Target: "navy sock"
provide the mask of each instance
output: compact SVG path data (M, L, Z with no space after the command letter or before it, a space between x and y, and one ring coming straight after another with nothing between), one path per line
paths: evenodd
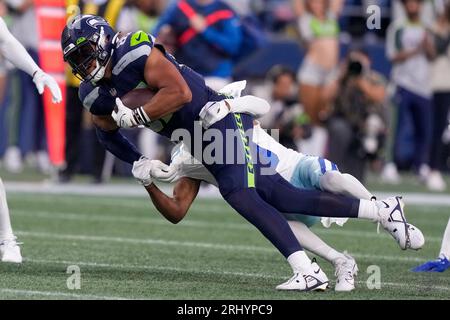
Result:
M262 175L258 176L258 185L257 183L258 192L264 200L281 212L293 214L300 214L323 217L341 217L358 218L359 200L352 198L321 191L300 189L293 186L279 175Z
M302 248L289 226L285 218L274 208L265 202L258 194L254 188L248 188L227 194L224 198L236 211L253 225L287 258L293 253L303 249Z

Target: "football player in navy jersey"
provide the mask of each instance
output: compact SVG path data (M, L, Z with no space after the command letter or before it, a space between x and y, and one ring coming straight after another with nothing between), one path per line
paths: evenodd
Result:
M396 197L381 201L360 200L312 190L306 191L295 188L278 174L262 174L263 165L252 158L254 145L246 135L253 127L253 119L250 115L230 112L241 102L250 100L261 105L268 104L264 100L254 97L244 97L233 101L206 86L203 78L187 66L181 65L159 45L155 44L152 36L140 31L125 35L115 32L102 17L85 15L75 17L63 31L61 42L65 60L72 66L73 72L83 80L79 94L84 106L92 113L99 139L108 151L131 164L138 161L143 156L120 132L120 128L131 128L143 125L171 139L178 128L191 134L184 143L190 146L190 152L201 161L216 180L223 198L240 214L257 228L285 257L294 271L294 276L288 281L278 286L279 290L324 290L328 284L312 266L310 261L280 212L299 213L322 216L361 218L379 222L396 240L402 249L416 249L424 244L420 231L407 223L403 211L403 204L400 198ZM203 130L199 123L201 111L206 105L222 118L210 126L225 137L227 130L238 131L238 141L224 141L216 152L226 156L231 153L236 160L231 164L226 161L205 161L194 150L204 150L213 143L195 135L195 130ZM142 106L131 111L119 98L138 87L151 88L156 92L152 99Z

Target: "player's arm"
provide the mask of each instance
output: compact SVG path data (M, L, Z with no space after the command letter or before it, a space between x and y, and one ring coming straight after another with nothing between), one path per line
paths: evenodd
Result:
M173 196L169 197L164 193L154 184L146 187L147 192L151 198L153 203L159 212L168 220L172 223L175 224L179 223L185 216L196 197L199 191L200 181L185 177L182 177L176 184L173 190Z
M140 159L142 155L137 149L126 137L122 135L116 123L111 116L101 116L93 115L92 118L95 126L98 139L104 148L123 161L132 164Z
M21 43L11 34L2 18L0 18L0 50L3 56L19 69L22 70L31 76L40 94L44 93L44 87L47 86L51 91L53 102L58 103L62 100L62 94L58 85L54 79L42 71L39 67L33 60Z
M157 90L157 92L151 100L143 106L143 110L150 119L150 121L159 119L167 115L175 112L192 100L192 92L181 74L173 63L169 61L159 49L153 49L150 54L145 65L144 76L148 86Z

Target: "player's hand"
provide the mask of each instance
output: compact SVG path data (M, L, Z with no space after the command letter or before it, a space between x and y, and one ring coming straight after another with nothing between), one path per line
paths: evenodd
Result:
M136 120L134 116L134 114L132 110L124 105L120 99L121 98L116 98L116 104L117 110L114 110L111 115L119 127L124 128L131 128L135 127L139 125Z
M52 99L53 103L58 103L62 101L62 94L60 88L54 78L44 72L40 69L34 73L33 78L33 82L34 82L39 93L40 94L42 95L44 91L45 87L48 87L52 95Z
M246 88L247 82L246 80L241 80L243 81L234 82L222 88L219 92L220 93L225 95L229 97L237 98L241 97L243 90Z
M152 161L143 156L139 160L134 162L133 164L132 173L139 183L146 187L151 185L153 183L151 175L152 165L153 167Z
M172 164L169 166L165 164L158 160L153 160L152 162L151 177L159 181L169 183L173 183L179 180L180 179L178 167L177 165L172 165Z
M199 114L200 120L204 128L207 129L214 124L224 118L230 113L230 109L228 103L224 100L222 101L214 102L210 102L205 105L202 109Z

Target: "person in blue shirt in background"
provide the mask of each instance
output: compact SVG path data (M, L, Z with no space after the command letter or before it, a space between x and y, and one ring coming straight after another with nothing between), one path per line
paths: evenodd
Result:
M175 54L178 61L191 67L206 78L207 85L214 89L218 90L231 81L233 66L233 57L239 53L242 41L242 31L238 15L222 0L179 0L171 3L160 18L159 22L152 32L156 37L163 31L167 32L168 28L176 39L177 47Z

